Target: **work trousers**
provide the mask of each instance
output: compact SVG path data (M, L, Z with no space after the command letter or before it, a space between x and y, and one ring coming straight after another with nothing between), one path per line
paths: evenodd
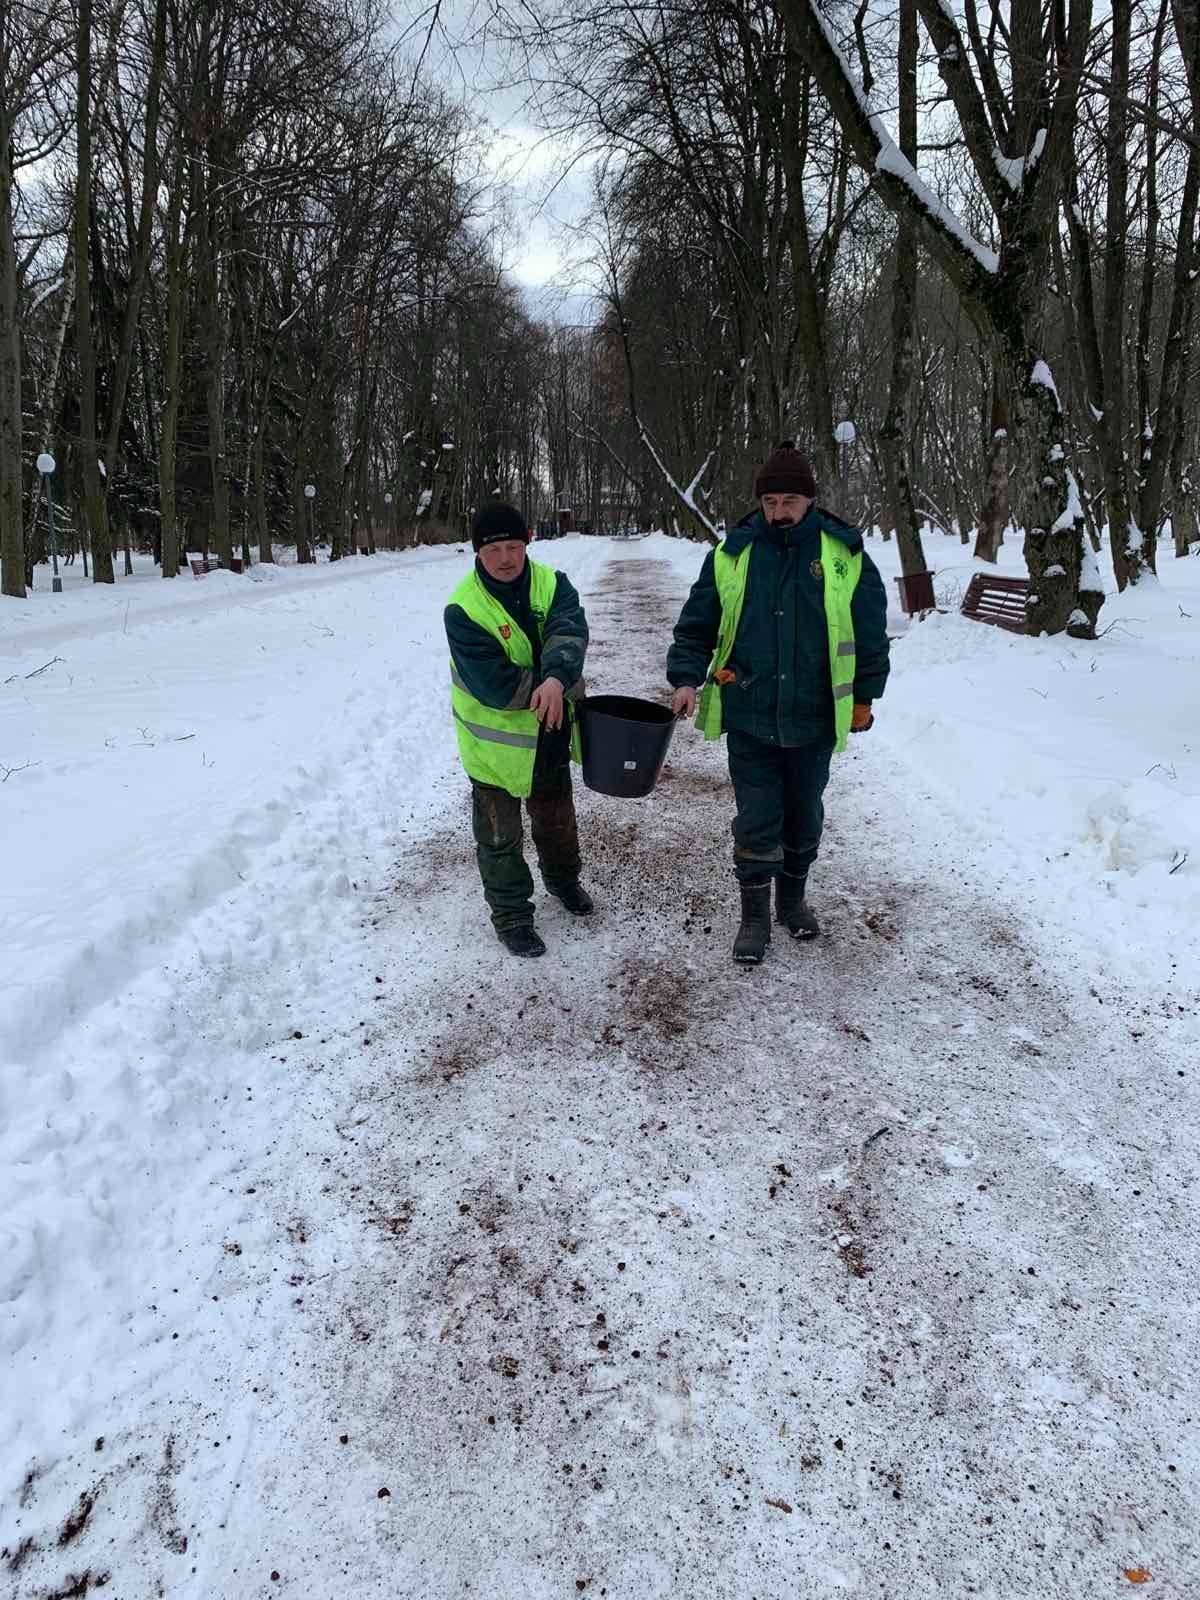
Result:
M743 883L761 883L782 874L804 880L818 854L824 823L823 795L828 782L833 746L827 742L788 747L773 745L732 729L727 734L729 768L738 811L732 823L735 876Z
M496 930L532 924L534 883L523 853L522 801L500 788L472 780L473 831L485 898ZM525 803L541 876L548 891L554 893L577 882L582 867L571 780L568 741L552 736L540 741L532 791Z

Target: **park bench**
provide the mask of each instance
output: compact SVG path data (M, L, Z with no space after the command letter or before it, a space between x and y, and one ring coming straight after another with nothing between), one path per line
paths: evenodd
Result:
M189 558L189 565L194 576L198 578L214 570L219 570L219 561L203 558ZM244 563L242 557L232 557L229 570L240 575L244 570Z
M1025 633L1027 624L1026 604L1029 590L1029 579L978 573L972 577L961 607L961 612L964 617L1018 633Z

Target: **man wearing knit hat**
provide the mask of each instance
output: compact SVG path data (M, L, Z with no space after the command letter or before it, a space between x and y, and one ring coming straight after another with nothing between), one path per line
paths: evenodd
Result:
M519 510L495 499L477 512L471 528L476 564L451 595L444 621L451 654L451 699L460 754L472 785L473 827L485 897L499 939L512 954L528 958L544 955L545 946L534 926L533 881L523 855L522 799L526 802L539 867L547 890L573 915L585 916L595 907L579 880L581 864L569 760L578 758L578 734L569 700L580 691L589 630L578 595L564 574L527 558L528 528Z
M821 931L805 895L809 871L818 854L824 819L823 797L833 754L845 749L849 733L867 731L873 724L872 704L883 692L889 668L885 588L859 532L815 504L816 486L811 464L789 441L778 446L754 480L759 508L732 529L722 545L708 555L676 625L667 668L676 715L696 715L697 726L711 740L725 732L737 810L733 825L735 873L741 892L741 921L732 952L735 961L750 965L763 961L771 931L771 883L776 884L776 919L796 939L811 939Z

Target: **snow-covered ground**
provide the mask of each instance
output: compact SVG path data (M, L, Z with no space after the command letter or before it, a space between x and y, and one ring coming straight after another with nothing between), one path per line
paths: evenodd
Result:
M1196 1182L1200 887L1200 562L1164 560L1162 587L1109 602L1099 643L1018 640L945 613L896 632L895 675L873 731L837 767L815 893L830 935L814 948L778 942L758 972L730 967L729 787L720 753L680 727L660 789L645 803L579 796L596 922L542 913L548 960L523 966L504 959L486 924L447 709L441 606L468 558L452 548L164 585L146 576L0 609L0 1572L18 1600L107 1589L116 1596L520 1597L1069 1596L1200 1593ZM702 549L658 537L636 542L566 539L535 552L570 571L589 606L593 688L662 694L662 648ZM973 570L958 544L934 537L927 548L949 603ZM871 542L891 584L894 549Z

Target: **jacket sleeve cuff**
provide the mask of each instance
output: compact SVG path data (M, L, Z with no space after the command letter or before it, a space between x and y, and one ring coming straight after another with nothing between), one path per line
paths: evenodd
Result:
M865 680L855 680L853 687L853 696L855 703L864 704L870 704L882 698L886 683L886 679L873 678Z

